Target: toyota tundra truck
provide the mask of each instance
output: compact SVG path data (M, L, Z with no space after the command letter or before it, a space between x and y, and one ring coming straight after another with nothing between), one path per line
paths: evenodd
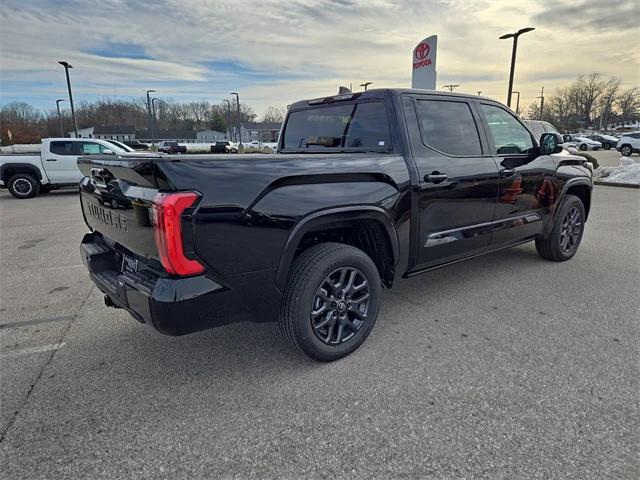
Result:
M558 263L571 259L579 248L591 205L592 167L582 158L562 150L558 133L543 133L538 139L510 108L488 98L414 89L381 89L300 101L289 106L276 154L152 156L90 155L77 160L84 177L80 183L82 212L90 231L81 242L82 259L109 306L126 309L135 319L168 335L180 335L245 319L257 322L277 321L285 337L306 355L318 361L334 361L356 350L369 335L378 317L382 288L390 288L399 280L486 253L533 241L541 257Z

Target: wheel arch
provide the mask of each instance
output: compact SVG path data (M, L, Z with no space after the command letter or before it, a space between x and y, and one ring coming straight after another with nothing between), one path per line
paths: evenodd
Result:
M371 257L379 271L384 286L388 288L393 284L395 273L395 268L399 260L399 244L397 232L387 212L382 208L375 206L351 206L323 210L312 213L299 220L291 231L283 249L276 275L276 285L281 291L285 287L291 267L296 257L303 251L315 244L336 240L325 240L326 236L346 231L354 233L356 237L339 242L359 247Z
M37 180L41 182L43 178L41 170L36 166L32 164L26 163L7 163L0 166L0 178L4 183L6 185L11 177L16 174L21 173L28 173L33 175Z

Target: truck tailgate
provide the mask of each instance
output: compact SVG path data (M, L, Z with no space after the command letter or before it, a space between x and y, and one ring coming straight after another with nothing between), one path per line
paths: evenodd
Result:
M158 255L153 226L153 201L158 192L162 182L158 182L152 159L133 156L129 159L110 156L89 156L78 159L78 166L85 176L80 184L81 204L85 221L92 230L117 243L139 256L156 259Z

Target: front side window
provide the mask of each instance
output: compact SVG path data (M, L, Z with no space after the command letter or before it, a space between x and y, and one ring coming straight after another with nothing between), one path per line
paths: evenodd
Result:
M320 150L329 148L340 149L365 149L390 150L391 142L387 115L385 106L383 102L366 102L368 103L335 105L292 112L288 117L284 134L284 149L297 149Z
M99 144L91 142L79 142L80 146L78 155L82 155L101 154L106 150L110 150L110 149Z
M472 113L468 104L463 102L440 100L417 100L416 105L421 131L423 143L443 153L456 156L470 156L482 154L479 134Z
M494 144L494 148L493 153L500 155L528 153L533 149L534 145L530 133L518 120L505 110L499 107L493 105L481 104L481 110L486 118L490 133L493 138Z

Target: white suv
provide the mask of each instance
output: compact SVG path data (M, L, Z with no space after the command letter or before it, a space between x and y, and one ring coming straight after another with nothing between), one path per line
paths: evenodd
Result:
M615 148L624 156L629 156L633 153L640 153L640 132L630 132L622 134L622 135Z

